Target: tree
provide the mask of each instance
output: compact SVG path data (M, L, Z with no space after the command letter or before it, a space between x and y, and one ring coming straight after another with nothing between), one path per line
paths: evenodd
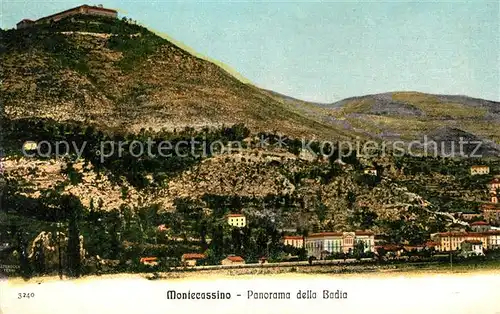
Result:
M355 245L354 246L353 254L356 259L359 260L363 257L365 250L365 243L362 241L356 241Z
M376 255L380 262L381 261L382 261L384 257L387 253L387 251L384 247L380 247L376 249Z
M371 211L366 207L362 207L362 208L355 210L351 218L351 223L357 227L358 227L363 230L371 229L375 224L376 220L378 216L375 212Z
M112 211L109 216L110 221L105 224L110 226L110 232L109 230L110 240L109 238L110 244L109 257L112 259L117 259L121 256L122 250L122 246L120 238L121 230L121 222L120 217L117 211Z
M80 240L80 224L82 212L83 207L79 199L73 195L64 195L62 198L62 206L69 212L68 231L68 237L67 260L68 269L69 275L75 277L79 277L81 273L81 249L82 251Z
M34 257L35 263L35 270L37 274L44 274L46 270L45 259L45 255L43 246L39 243L37 243L35 249Z

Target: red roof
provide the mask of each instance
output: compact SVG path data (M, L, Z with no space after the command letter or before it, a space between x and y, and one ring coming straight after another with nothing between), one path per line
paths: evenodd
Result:
M228 256L226 259L230 260L232 262L242 262L245 260L242 257L238 256Z
M197 253L184 253L181 258L184 260L201 259L207 258L205 254Z
M387 251L397 251L401 249L402 249L402 247L401 245L391 244L387 244L383 245L374 247L377 249L382 248Z
M242 214L228 214L227 217L244 217L244 215Z
M283 236L283 239L288 240L303 240L303 237L301 236Z
M424 248L425 245L405 245L402 247L406 250L420 249Z
M342 232L322 232L318 233L314 233L309 235L308 237L311 238L318 237L337 236L343 236L344 233ZM370 231L354 231L355 235L374 235L374 233Z
M474 226L485 226L490 224L484 221L475 221L477 222L473 222L469 225Z
M490 184L500 184L500 179L498 178L493 178L490 182Z
M469 233L460 231L457 231L453 232L446 232L438 233L438 236L444 237L448 237L453 236L451 237L465 236L469 235Z
M492 235L500 235L500 230L489 230L491 231L481 232L450 232L438 233L437 235L441 237L484 237Z
M312 238L315 237L335 236L341 236L344 234L341 232L323 232L319 233L314 233L309 235L308 237Z
M475 165L473 166L470 167L474 169L483 168L490 168L488 166L480 165Z
M467 243L474 244L482 244L482 241L476 240L466 240L463 242Z
M106 12L117 13L117 11L115 10L101 7L85 5L81 5L76 7L59 12L41 18L38 20L44 20L49 19L58 15L73 11L77 11L81 8L91 8L98 11L102 11Z
M425 243L425 246L428 247L433 247L441 245L437 242L431 241L429 241Z
M104 11L108 12L117 13L117 11L116 10L102 7L95 6L83 5L80 7L90 8L100 11ZM80 8L78 7L74 9Z
M157 257L144 257L140 259L141 264L143 262L147 262L156 261L157 259Z
M370 231L357 231L356 230L355 235L374 235L374 233Z

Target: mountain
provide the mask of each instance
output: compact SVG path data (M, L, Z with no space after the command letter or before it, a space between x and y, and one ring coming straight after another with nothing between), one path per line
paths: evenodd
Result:
M340 121L348 128L383 138L401 139L405 141L422 140L424 136L451 141L459 141L460 137L485 142L485 149L489 154L498 155L499 151L496 146L500 141L500 102L473 98L465 96L437 95L414 92L391 92L350 98L331 104L322 106L333 120Z
M277 131L296 136L313 135L332 138L347 138L349 134L321 121L305 115L288 104L249 84L243 83L215 64L197 57L141 26L120 20L101 17L78 16L62 20L51 25L38 25L26 29L3 31L0 46L0 74L2 81L2 95L5 113L8 118L14 119L30 117L49 118L59 121L77 121L103 129L136 132L142 129L181 129L188 127L216 126L243 123L255 131Z

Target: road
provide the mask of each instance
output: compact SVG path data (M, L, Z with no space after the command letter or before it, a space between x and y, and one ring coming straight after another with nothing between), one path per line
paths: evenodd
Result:
M193 270L216 269L246 268L256 268L279 267L307 266L309 266L309 261L296 261L294 262L285 262L267 263L263 264L259 263L255 263L236 265L218 265L196 266L176 267L172 269L179 270L191 269ZM326 265L349 264L358 263L359 261L355 259L336 259L334 260L317 260L313 261L312 265ZM364 258L360 260L363 261L373 261L373 258Z

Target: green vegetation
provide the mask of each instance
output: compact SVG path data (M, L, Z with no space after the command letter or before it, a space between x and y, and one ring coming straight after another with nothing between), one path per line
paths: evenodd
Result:
M132 70L134 66L145 60L150 55L156 52L160 46L169 44L168 41L158 36L141 26L129 22L125 19L120 20L111 18L81 15L69 17L55 23L38 25L24 29L3 32L3 38L0 48L0 55L18 50L25 51L38 51L49 54L55 58L57 68L68 68L85 75L90 74L90 66L88 58L89 48L75 41L74 37L68 34L79 32L105 34L111 35L106 44L109 49L122 52L124 57L118 61L119 67L126 71Z
M107 43L107 48L122 52L124 56L118 62L118 66L125 71L129 71L133 70L135 66L157 51L159 47L168 43L166 40L151 33L142 34L140 33L137 35L119 34L115 34L110 37Z
M441 101L437 97L430 95L420 93L404 92L392 93L392 99L394 100L408 103L423 111L427 116L433 118L438 117L443 119L484 118L487 112L486 109L470 107L459 103L449 103Z
M162 141L169 141L175 148L179 142L190 142L192 138L198 142L206 141L208 147L217 140L226 145L229 141L242 141L250 132L244 125L238 125L212 130L206 128L199 132L195 132L193 128L187 128L179 132L170 132L166 131L154 132L142 130L137 134L106 134L90 126L84 126L78 123L59 123L52 120L40 119L22 119L10 121L6 119L4 128L5 132L4 138L6 151L10 154L20 154L19 149L25 141L46 141L51 143L51 147L58 147L57 141L64 141L75 144L70 146L68 153L70 157L76 155L75 147L84 147L82 156L99 171L105 171L113 181L120 182L123 175L131 185L140 188L145 188L151 184L156 187L161 187L167 177L173 176L201 160L196 156L206 152L208 157L215 153L198 144L195 151L191 151L191 147L186 145L179 145L179 155L174 154L168 158L157 158L146 153L138 160L133 154L134 150L130 147L136 142L142 143L143 147L148 147L148 141L152 141L151 146L151 152L159 152L159 146ZM101 152L101 143L114 143L113 153L102 161L97 152ZM154 182L149 182L146 176L153 173ZM122 153L117 147L120 142L124 143ZM52 150L48 159L55 157L56 151ZM106 153L111 147L104 147Z
M344 114L357 113L368 113L371 109L375 101L371 99L362 99L360 100L354 100L347 103L342 109L342 110Z

